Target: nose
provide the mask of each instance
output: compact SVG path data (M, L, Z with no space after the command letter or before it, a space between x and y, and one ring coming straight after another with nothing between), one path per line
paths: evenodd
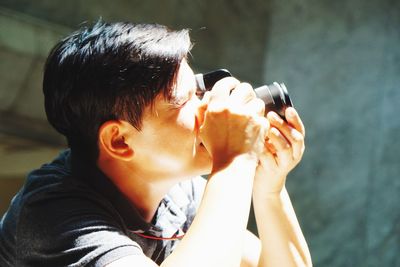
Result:
M204 115L207 109L207 104L202 102L197 96L194 96L193 103L194 112L195 120L195 127L198 131L199 127L203 124L204 119Z
M197 97L197 98L201 100L203 97L206 91L202 89L199 87L197 87L195 94Z

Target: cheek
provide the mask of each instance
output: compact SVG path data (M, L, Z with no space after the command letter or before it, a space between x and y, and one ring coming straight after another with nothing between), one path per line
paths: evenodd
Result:
M196 124L196 115L198 104L199 101L195 99L191 99L182 109L181 108L178 114L176 119L176 123L181 127L191 132L191 133L195 133L196 129L197 129Z
M158 142L161 147L169 152L173 151L175 155L178 154L187 148L191 150L195 140L195 117L193 113L188 112L189 111L185 107L181 109L172 116L165 120L157 127L159 130L157 134L159 137Z
M185 112L182 109L178 116L176 121L176 125L182 130L182 132L194 133L193 132L195 129L195 116L192 114Z

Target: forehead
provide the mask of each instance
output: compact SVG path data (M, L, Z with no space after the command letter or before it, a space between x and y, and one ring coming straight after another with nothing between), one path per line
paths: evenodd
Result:
M183 98L181 97L186 97L196 88L196 84L195 77L193 71L190 67L185 59L183 59L180 65L179 72L178 70L177 82L175 87L173 90L172 94L173 98L178 99Z
M172 88L171 97L169 101L165 99L162 93L157 96L154 101L152 105L147 106L144 113L144 119L155 116L158 117L162 114L166 112L168 113L172 108L178 106L188 100L196 91L196 80L193 71L185 59L183 59L180 65L177 76L176 81L174 88Z

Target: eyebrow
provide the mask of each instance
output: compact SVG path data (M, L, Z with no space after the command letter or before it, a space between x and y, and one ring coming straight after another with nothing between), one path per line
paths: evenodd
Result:
M189 96L181 97L172 96L172 97L166 104L167 107L172 108L178 108L188 101L190 98Z
M195 93L196 89L189 89L187 90L186 90L185 94L181 94L179 95L175 93L173 94L170 102L168 103L177 107L180 106L189 100Z

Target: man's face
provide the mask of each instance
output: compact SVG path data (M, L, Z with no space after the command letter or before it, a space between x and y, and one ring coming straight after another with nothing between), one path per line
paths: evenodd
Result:
M178 74L177 84L171 101L166 100L160 96L156 98L153 108L149 107L145 110L143 118L143 126L142 130L135 138L135 142L134 151L137 162L141 162L140 168L143 168L143 171L152 176L161 178L168 177L180 178L209 173L212 165L211 157L199 139L199 126L196 119L200 102L196 95L196 83L194 73L185 60L183 60L180 67Z

